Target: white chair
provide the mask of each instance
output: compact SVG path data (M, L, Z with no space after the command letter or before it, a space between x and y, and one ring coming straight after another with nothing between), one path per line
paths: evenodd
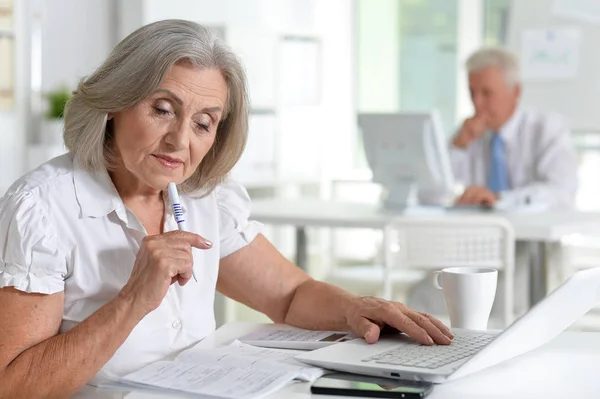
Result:
M514 319L513 297L515 237L512 227L503 217L488 215L483 216L468 214L444 214L397 221L392 220L385 230L382 250L385 261L383 265L353 266L339 266L331 268L325 280L337 285L344 286L357 293L364 294L360 291L361 285L373 287L373 283L379 284L379 294L388 299L394 298L394 290L399 285L410 285L422 280L429 272L448 267L460 267L464 266L487 267L499 269L502 280L498 286L503 292L498 294L502 294L502 324L507 327Z

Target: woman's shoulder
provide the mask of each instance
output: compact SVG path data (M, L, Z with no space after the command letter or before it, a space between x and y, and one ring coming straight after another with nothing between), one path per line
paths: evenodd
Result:
M217 209L221 217L225 216L236 219L247 219L250 215L250 210L251 200L247 191L244 186L235 180L228 178L220 183L213 189L209 192L201 190L186 194L185 203L197 210L204 210L208 212L213 212Z
M222 182L213 190L217 200L223 200L229 197L233 196L250 199L247 191L245 187L238 181L231 178L228 178Z
M22 176L11 185L2 199L5 200L11 197L20 196L24 194L33 195L43 192L45 195L60 194L59 190L63 189L65 184L73 185L73 156L69 152L48 161Z
M222 258L236 251L250 243L262 230L262 224L250 220L251 216L251 200L247 191L243 185L233 179L228 179L215 188L214 193L218 210L220 242L220 257Z
M232 179L227 179L220 184L215 188L214 193L218 207L223 211L224 210L229 213L238 214L248 214L251 202L250 197L245 187L237 181Z
M0 200L0 236L2 244L0 244L0 287L13 286L22 291L50 294L64 290L64 280L67 275L67 260L56 225L52 205L63 201L63 192L67 181L69 160L67 156L61 156L44 164L17 180ZM2 270L2 264L10 266ZM66 210L70 204L64 204Z

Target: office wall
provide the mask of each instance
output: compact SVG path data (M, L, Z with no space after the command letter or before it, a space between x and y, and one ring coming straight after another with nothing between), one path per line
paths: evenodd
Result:
M355 33L354 25L355 11L350 0L321 0L316 3L315 10L315 21L316 29L321 32L323 65L322 103L321 107L324 113L322 130L323 134L318 134L312 147L323 147L322 164L324 177L337 175L353 167L356 142L356 89L355 85L356 77Z
M0 194L4 192L10 184L26 171L27 147L35 141L37 125L35 122L40 114L43 104L41 94L65 84L71 89L75 88L80 78L89 74L108 54L116 42L116 0L20 0L15 2L17 18L16 47L16 104L14 110L0 114ZM41 59L32 53L31 31L36 25L37 17L41 28ZM41 93L33 93L29 90L33 88L41 89Z
M396 0L378 0L375 7L372 0L356 0L357 13L356 17L357 25L356 35L358 76L358 108L359 112L397 112L400 108L399 76L400 60L400 3Z
M24 143L22 129L17 129L16 123L17 117L12 113L4 113L0 112L0 197L10 185L22 172L24 162L19 153L23 153Z
M566 118L574 131L600 133L600 54L597 49L600 41L600 24L580 18L574 18L553 13L554 0L529 0L525 2L512 2L510 11L508 45L512 50L521 55L523 40L523 34L531 30L564 29L576 29L580 34L579 58L575 76L556 79L528 79L524 81L524 85L522 101L525 106L547 111L558 112ZM573 8L577 10L577 4L573 4Z
M70 88L74 88L80 78L89 74L104 60L116 43L116 4L114 0L44 0L43 5L42 48L42 90L46 91L54 89L59 86L65 84Z
M457 123L472 112L464 65L466 58L481 45L483 33L483 0L468 0L395 1L387 0L379 1L357 0L357 16L358 110L362 112L384 112L438 110L449 133L453 132Z
M226 38L235 50L240 34L245 33L249 38L254 36L273 41L285 35L294 35L319 38L321 49L321 90L319 104L307 106L285 107L281 103L273 105L277 112L281 129L277 137L278 174L288 180L314 180L352 167L355 145L355 103L353 29L353 2L349 0L225 0L217 2L210 0L136 0L132 3L126 0L119 0L119 38L124 37L137 27L153 21L171 18L180 18L192 20L209 27L226 29ZM249 66L266 65L273 60L256 58L265 51L257 40L257 52L245 51L243 61ZM252 47L252 41L247 39L243 44L246 51ZM256 89L251 83L251 98Z
M457 73L456 120L460 126L465 117L470 117L473 113L473 108L468 87L468 79L465 66L465 62L472 53L482 46L483 42L483 1L479 0L460 0L458 3L458 21L456 61L458 62ZM448 133L453 134L453 131Z
M15 107L9 111L0 111L0 195L2 195L12 182L18 178L22 172L25 163L24 154L26 131L25 121L27 120L27 93L29 78L28 70L17 66L28 64L29 57L27 50L28 45L27 34L27 9L22 2L14 2L15 38L15 48L14 53L16 66L15 71Z
M169 18L189 18L196 15L198 22L211 25L233 24L237 27L257 27L275 32L296 32L300 34L316 34L321 38L322 78L321 102L317 121L311 109L297 109L293 119L300 118L306 122L289 124L293 130L282 142L282 157L287 163L286 167L300 171L306 166L327 173L352 167L355 133L354 118L355 98L354 94L352 2L347 0L228 0L219 2L204 0L175 0L168 2L156 0L29 0L18 4L27 5L34 11L40 11L42 18L42 46L40 78L34 77L41 85L42 93L64 84L73 89L80 78L92 72L108 54L117 41L139 26L138 22ZM13 113L0 115L0 127L3 158L0 176L0 191L4 192L9 184L25 172L26 146L35 141L36 133L26 133L25 122L33 119L29 108L32 99L29 93L30 81L27 75L20 90L24 97L20 108ZM24 77L30 67L29 58L25 58L17 65ZM17 121L19 111L22 117Z

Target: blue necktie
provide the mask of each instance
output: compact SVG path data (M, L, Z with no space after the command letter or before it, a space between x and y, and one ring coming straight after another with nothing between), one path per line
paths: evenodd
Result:
M502 138L498 133L493 133L491 141L491 162L488 180L488 188L493 192L497 194L509 190L509 181L506 160L506 153L504 140Z

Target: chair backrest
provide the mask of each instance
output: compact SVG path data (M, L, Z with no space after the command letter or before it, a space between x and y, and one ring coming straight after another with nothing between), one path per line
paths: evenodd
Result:
M391 275L394 268L439 270L448 267L461 267L465 266L490 267L503 271L503 300L502 317L504 326L508 326L514 319L514 288L515 237L513 228L506 219L498 215L457 214L457 215L442 214L437 216L422 218L404 218L396 221L392 220L385 230L384 239L385 257L382 290L384 298L393 298Z
M386 245L389 264L402 268L437 269L448 267L473 266L482 267L490 267L500 269L513 268L515 241L513 227L502 216L456 215L446 215L433 217L409 219L405 219L390 223L385 235L389 241Z

